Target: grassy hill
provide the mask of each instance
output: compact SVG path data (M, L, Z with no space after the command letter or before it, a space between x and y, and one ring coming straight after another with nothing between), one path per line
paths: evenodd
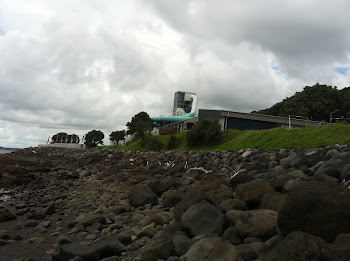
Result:
M219 145L208 147L188 148L186 141L186 132L177 134L177 150L189 150L193 151L200 150L218 151L227 150L235 150L258 147L262 149L267 149L276 148L278 149L291 147L291 146L299 148L306 147L315 147L324 145L328 145L350 143L350 124L334 124L322 126L296 129L277 128L266 130L248 130L244 131L238 130L228 130L223 132L223 140ZM137 141L125 146L102 146L96 148L110 148L130 150L145 150L141 145L141 141ZM165 148L169 141L170 135L156 137L163 143Z

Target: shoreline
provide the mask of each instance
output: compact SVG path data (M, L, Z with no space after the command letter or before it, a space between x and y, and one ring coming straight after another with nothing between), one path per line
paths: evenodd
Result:
M111 249L109 257L113 256L116 260L156 260L161 259L169 261L220 260L231 260L235 258L246 260L267 260L284 259L283 254L292 252L296 257L309 256L319 259L336 252L337 247L350 235L350 188L341 179L350 180L350 146L346 144L317 148L225 151L221 152L198 152L176 151L154 152L112 150L106 149L85 151L81 150L53 148L29 148L0 156L2 173L0 184L8 184L11 195L7 202L0 202L0 221L3 216L1 211L7 210L14 215L9 220L0 222L0 231L4 230L0 242L0 253L4 261L31 257L35 260L69 260L84 253L83 259L103 260L101 249ZM336 217L335 221L325 213L331 213ZM314 208L307 208L304 204L312 204ZM344 205L343 209L337 210L339 204ZM213 245L218 251L210 252ZM307 222L298 217L308 217ZM313 247L297 248L304 245Z

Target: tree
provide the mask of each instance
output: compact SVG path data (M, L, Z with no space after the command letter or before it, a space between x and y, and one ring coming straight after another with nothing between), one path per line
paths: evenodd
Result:
M187 139L187 143L189 147L196 147L201 146L214 145L218 143L222 140L222 131L221 129L222 127L218 120L203 120L196 124L188 131L186 139Z
M66 139L67 135L67 133L63 132L59 132L61 133L58 133L51 137L53 138L51 138L52 142L50 143L64 143Z
M90 147L95 147L99 144L103 144L104 135L102 131L98 130L93 130L89 132L85 135L85 140L84 144L88 145Z
M145 137L147 133L151 132L153 128L151 119L147 113L142 111L143 112L141 112L137 114L133 117L132 118L131 122L128 122L126 125L128 129L126 133L127 134L132 134L130 135L137 134L135 135L139 138L143 138Z
M121 130L123 131L114 131L109 135L110 139L111 140L116 142L118 147L119 144L120 139L121 140L125 140L125 130Z
M56 134L51 138L52 142L50 143L79 143L80 141L79 136L75 134L70 135L64 132L61 132Z

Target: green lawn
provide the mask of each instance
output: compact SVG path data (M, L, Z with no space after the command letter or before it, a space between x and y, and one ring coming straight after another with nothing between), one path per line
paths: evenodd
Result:
M186 132L177 134L177 150L189 150L193 151L202 150L218 151L227 150L235 150L258 147L264 149L276 148L278 149L291 147L291 146L299 148L306 147L314 147L326 145L350 143L350 125L337 124L295 129L278 128L266 130L248 130L244 131L238 130L228 130L223 132L223 142L215 146L207 147L189 148L186 143ZM97 148L111 148L131 150L146 150L141 147L140 141L137 141L125 146L102 146ZM157 136L157 138L161 140L165 148L171 135Z

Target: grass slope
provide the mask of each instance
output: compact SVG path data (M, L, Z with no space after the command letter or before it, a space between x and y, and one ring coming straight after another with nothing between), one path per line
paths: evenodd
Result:
M193 151L202 150L214 151L229 150L235 150L258 147L264 149L276 148L278 149L291 147L291 146L299 148L306 147L315 147L324 145L328 145L350 143L350 125L336 124L322 126L296 129L292 129L278 128L266 130L247 130L243 131L239 130L228 130L223 132L223 142L215 146L207 147L189 148L186 143L186 132L177 134L177 150L189 150ZM112 148L130 150L144 150L146 149L141 147L140 141L136 141L126 146L102 146L97 148ZM161 140L165 148L169 141L170 135L156 137Z

